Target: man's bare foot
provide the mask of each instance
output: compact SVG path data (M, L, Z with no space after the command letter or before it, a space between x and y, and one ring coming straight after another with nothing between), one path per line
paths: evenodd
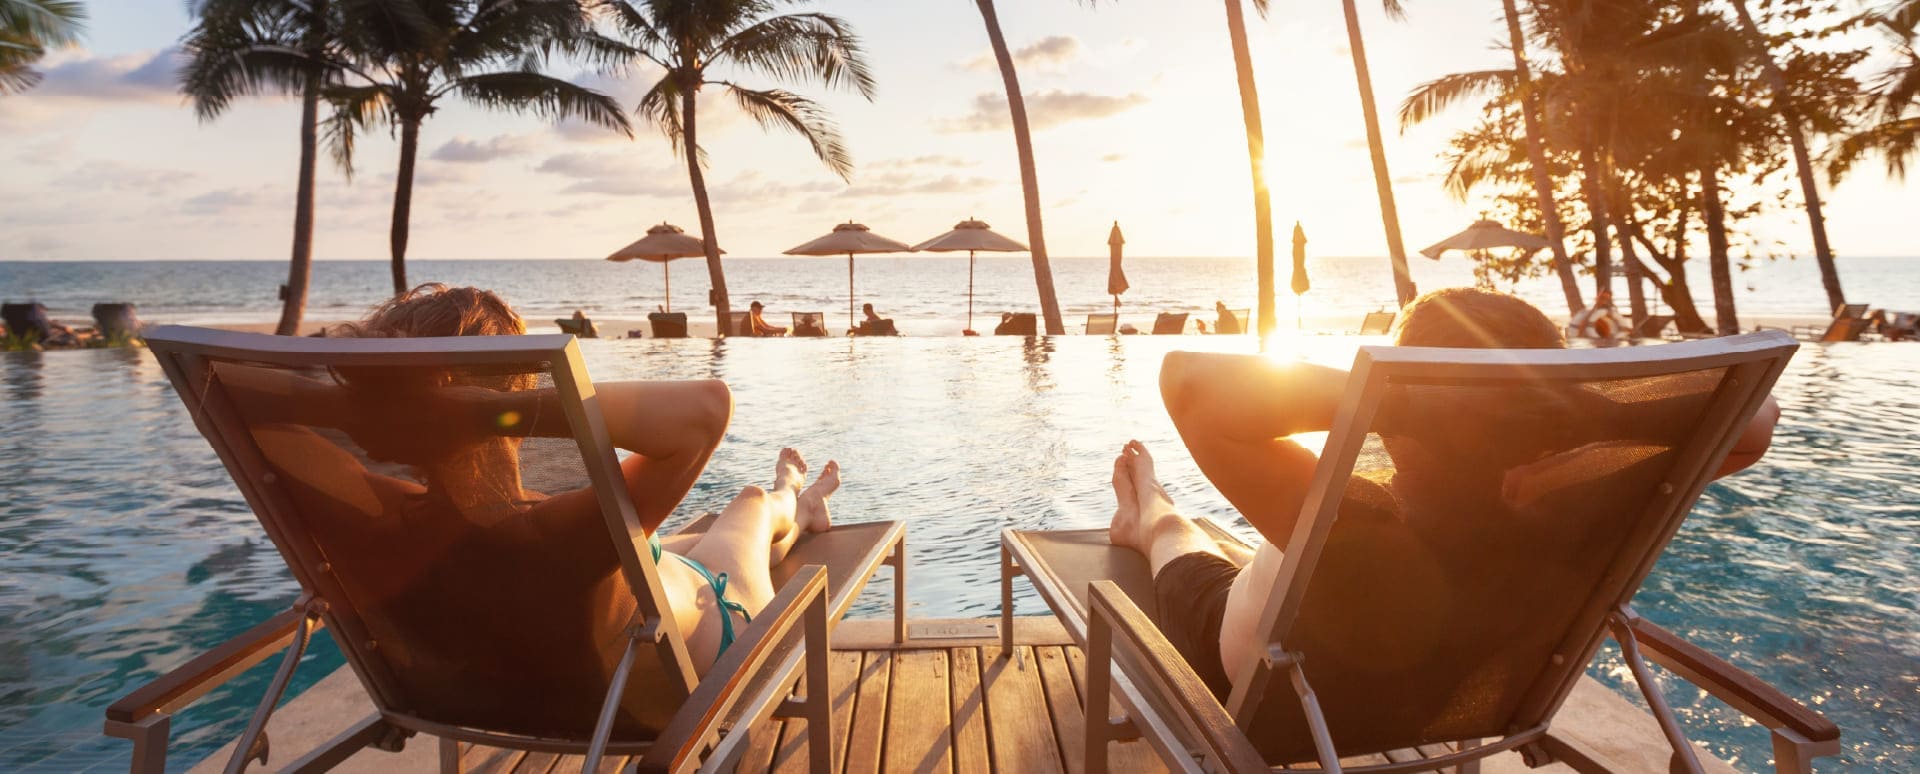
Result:
M1131 546L1145 551L1141 533L1141 523L1137 489L1132 479L1132 466L1129 462L1130 445L1123 448L1114 460L1112 483L1117 503L1116 510L1110 526L1110 543L1120 546Z
M809 468L798 451L790 447L781 449L778 456L772 490L777 491L784 490L797 491L804 482L804 475Z
M820 476L797 497L796 519L802 531L823 532L831 528L831 519L827 500L841 485L838 462L830 460L823 467Z

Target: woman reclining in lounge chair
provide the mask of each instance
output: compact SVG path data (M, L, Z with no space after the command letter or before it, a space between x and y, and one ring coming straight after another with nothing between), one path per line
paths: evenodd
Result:
M392 519L441 520L451 541L484 541L507 557L560 553L574 571L548 578L541 588L513 588L564 609L585 609L600 642L617 644L636 606L620 577L618 556L577 547L606 545L607 525L592 488L537 492L522 482L547 480L541 459L521 457L521 448L561 415L550 390L535 390L532 378L522 374L446 373L430 384L400 383L340 366L326 379L258 368L221 368L219 378L238 402L298 413L254 430L268 460L320 491L365 491L364 501L325 500L315 507L347 546L345 561L377 562L395 553L411 555L393 567L419 567L422 555L448 546L392 544L382 527ZM740 629L776 595L769 568L782 560L803 532L824 531L831 525L827 501L840 484L837 462L828 461L811 486L804 486L808 465L794 449L780 451L768 487L746 486L685 553L667 561L656 545L653 550L672 611L698 669L708 669ZM652 534L688 493L722 438L731 414L731 393L720 381L596 382L597 403L614 446L632 452L619 466L641 525ZM386 338L522 334L525 323L504 301L489 291L428 285L387 302L337 335ZM393 577L381 603L406 605L411 583L452 583L492 589L487 565L468 562L436 566L426 579ZM437 629L428 637L473 638L472 621L442 621L424 615ZM476 430L475 416L518 433ZM360 482L354 486L321 486L337 476ZM395 463L412 470L412 477L398 477Z
M1173 352L1164 361L1160 387L1171 418L1200 470L1265 539L1243 573L1205 532L1181 515L1159 482L1148 450L1137 441L1126 445L1114 462L1112 480L1118 504L1111 526L1111 542L1142 552L1152 568L1163 633L1223 702L1233 683L1223 664L1249 664L1260 633L1260 618L1284 557L1276 546L1289 542L1319 459L1287 436L1329 429L1349 379L1343 370L1250 356ZM1356 595L1379 583L1417 591L1400 627L1440 615L1475 615L1447 607L1444 591L1450 582L1478 582L1475 557L1517 546L1515 532L1531 530L1563 537L1549 498L1605 485L1610 475L1630 475L1631 463L1603 471L1591 453L1623 457L1642 449L1609 447L1625 426L1660 422L1658 405L1623 408L1598 395L1543 392L1534 398L1592 403L1590 428L1530 426L1524 401L1477 407L1410 400L1417 384L1383 403L1376 427L1393 466L1390 476L1367 476L1356 469L1339 512L1348 534L1367 538L1369 567L1320 568L1316 576L1345 582ZM1395 343L1404 346L1499 348L1556 348L1565 346L1555 325L1534 308L1511 296L1464 288L1431 292L1404 309ZM1769 397L1716 475L1723 476L1751 465L1766 451L1780 409ZM1481 495L1484 513L1439 512L1423 502L1459 502L1462 491ZM1532 568L1528 583L1551 584L1552 568ZM1304 610L1302 616L1339 616L1337 610ZM1344 629L1362 631L1369 622L1347 621ZM1497 449L1504 453L1463 454L1464 449Z

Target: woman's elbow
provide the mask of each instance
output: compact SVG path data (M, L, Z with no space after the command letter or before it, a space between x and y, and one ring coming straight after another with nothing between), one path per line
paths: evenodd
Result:
M689 413L689 418L703 436L715 439L722 437L730 423L733 406L733 401L730 389L725 382L718 380L702 380L693 383L695 399Z

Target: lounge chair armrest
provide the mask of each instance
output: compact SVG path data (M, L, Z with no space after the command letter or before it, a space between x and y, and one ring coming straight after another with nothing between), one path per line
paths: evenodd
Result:
M105 714L107 721L133 724L155 714L173 714L228 680L285 648L291 643L307 610L304 605L286 611L225 642L130 692L107 708ZM312 626L317 630L322 624L317 619Z
M820 565L807 565L786 583L707 672L677 714L668 723L638 765L640 771L679 771L700 755L704 746L727 718L733 706L752 684L754 675L762 669L803 620L810 607L816 606L824 617L827 601L826 569ZM829 644L808 642L806 646L826 648Z
M1732 706L1772 730L1788 730L1812 742L1838 741L1841 732L1832 721L1755 676L1643 618L1636 616L1630 619L1630 627L1642 650L1648 658Z
M1218 768L1230 771L1266 771L1268 765L1247 739L1205 683L1161 632L1153 621L1112 581L1095 581L1089 588L1090 632L1110 626L1116 643L1137 656L1136 661L1152 684L1142 687L1165 697L1170 705L1178 710ZM1104 713L1105 709L1089 707L1089 712Z

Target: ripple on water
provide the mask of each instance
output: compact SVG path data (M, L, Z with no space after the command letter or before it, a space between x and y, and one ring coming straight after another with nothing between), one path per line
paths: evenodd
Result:
M814 460L839 459L847 482L834 503L839 520L897 518L909 521L910 616L982 616L998 613L997 530L1006 527L1080 528L1105 525L1113 505L1106 483L1114 450L1134 437L1152 444L1172 497L1187 511L1252 534L1194 467L1158 404L1157 368L1166 348L1245 348L1239 337L1075 338L1032 343L1006 339L585 341L590 368L599 380L724 378L734 390L737 409L727 439L680 513L720 509L743 484L764 482L777 449L793 444ZM125 765L125 744L98 736L100 713L106 702L289 605L297 589L156 366L140 352L0 354L0 468L35 472L0 479L0 770L81 768L99 762ZM1912 428L1920 417L1920 345L1805 347L1776 390L1785 411L1774 449L1757 468L1710 487L1635 600L1642 613L1815 705L1843 726L1846 767L1885 769L1920 768L1920 578L1920 483ZM264 666L177 719L175 760L191 761L236 734L271 669ZM1765 735L1723 704L1669 681L1688 732L1745 769L1769 759ZM336 649L322 641L299 674L302 687L341 663ZM1592 671L1636 700L1616 652L1608 650ZM856 603L855 616L882 616L890 604L889 584L876 584ZM1036 595L1020 582L1015 603L1023 613L1044 610ZM1310 342L1319 358L1345 359L1332 339Z

